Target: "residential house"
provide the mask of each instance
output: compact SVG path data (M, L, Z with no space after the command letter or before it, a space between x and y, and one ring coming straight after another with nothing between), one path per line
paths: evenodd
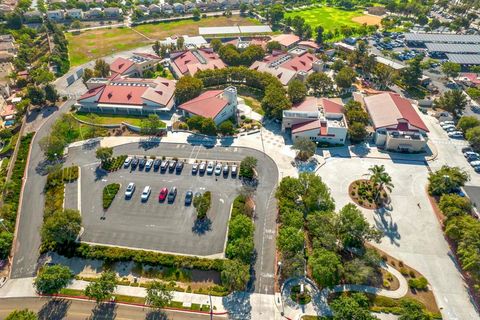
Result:
M355 97L356 100L362 101L372 121L375 132L375 142L377 146L382 147L388 150L403 152L418 152L424 150L427 144L427 133L429 130L409 100L402 97L399 94L391 92L385 92L377 94L363 97L363 99Z
M226 4L227 8L232 9L238 9L240 5L240 1L238 0L226 0Z
M105 17L110 18L117 18L121 17L122 13L122 11L120 8L116 7L110 7L108 8L104 8L104 13Z
M62 10L51 10L47 11L47 18L54 21L59 21L64 20L65 16L64 15L64 11Z
M6 34L8 35L0 35L0 51L3 51L15 54L17 53L17 47L15 43L15 40L12 35Z
M83 17L83 11L80 9L67 9L66 12L66 17L69 19L77 20L81 20Z
M301 41L300 37L297 36L293 34L283 34L272 37L271 41L275 41L279 43L281 46L282 50L286 50L290 49L294 47Z
M196 72L200 70L213 69L219 69L227 67L217 54L210 48L202 48L200 49L188 50L184 50L179 52L175 52L170 54L170 66L172 71L176 77L181 77L185 75L189 75L193 76Z
M149 12L152 13L158 13L158 14L162 12L162 10L160 6L156 4L151 4L148 8Z
M92 8L90 9L84 13L84 17L88 19L98 19L103 17L104 15L104 14L101 8Z
M200 48L208 46L208 43L203 36L193 36L183 35L184 43L184 47L188 49L193 49ZM171 36L173 37L168 37L161 41L159 42L163 45L176 45L178 37L179 36Z
M228 119L236 116L237 112L237 91L235 87L231 86L221 90L210 90L203 93L199 96L178 106L178 109L182 111L184 116L187 117L195 115L213 119L216 125L218 125Z
M0 95L6 98L10 96L11 94L11 90L10 86L11 84L11 80L9 76L14 70L14 68L11 62L2 62L4 63L0 63Z
M306 138L312 141L319 142L325 142L333 144L344 144L346 140L348 129L344 113L344 108L341 99L334 99L307 97L304 101L295 105L289 110L284 110L282 120L282 131L287 131L291 133L292 140L295 142L298 138Z
M174 95L175 87L175 81L162 78L150 79L141 79L127 78L117 79L91 78L86 84L88 91L79 98L76 106L81 110L87 112L99 112L119 114L131 114L142 115L155 113L159 114L166 111L170 111L175 105Z
M10 5L2 3L0 5L0 14L4 15L10 13L14 11L15 5Z
M161 58L157 56L152 54L142 53L135 53L127 59L120 57L116 59L111 63L110 68L111 78L118 78L122 76L135 77L142 77L144 72L147 70L153 70L156 65L160 62Z
M173 10L174 10L173 6L168 3L164 3L163 5L162 3L162 11L166 14L173 14Z
M188 12L192 12L196 7L196 5L190 1L189 2L188 0L183 3L185 8L185 11Z
M90 5L91 4L96 4L103 5L105 2L105 0L79 0L79 2L85 3Z
M137 6L134 8L140 11L145 15L148 15L149 11L149 7L148 9L145 5L141 4Z
M177 3L173 3L173 9L175 12L180 14L185 13L185 6L181 3L175 2Z
M458 81L462 83L467 86L472 87L480 87L480 78L477 73L462 73L455 79Z
M308 50L298 47L297 47L285 53L277 51L267 56L262 61L255 61L250 68L262 72L267 72L278 78L282 85L287 85L294 79L305 81L309 74L315 71L321 71L323 68L323 62L317 58L314 54L309 53Z
M25 22L41 22L42 20L42 15L39 11L35 10L33 11L28 11L23 14L23 19L24 17Z

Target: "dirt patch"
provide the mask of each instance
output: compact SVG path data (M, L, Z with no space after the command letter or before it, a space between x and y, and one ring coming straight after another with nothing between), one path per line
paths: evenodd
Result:
M381 17L370 15L365 15L361 16L352 18L352 21L360 24L375 25L380 25L381 19Z

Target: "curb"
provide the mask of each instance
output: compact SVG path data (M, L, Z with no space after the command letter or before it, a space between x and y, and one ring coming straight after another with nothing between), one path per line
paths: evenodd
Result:
M183 309L171 307L164 307L160 309L177 311L196 314L210 315L227 315L228 313L227 311L223 312L214 312L190 310ZM54 297L70 299L75 300L90 301L94 302L94 300L84 296L74 296L62 294L38 294L39 296L44 297ZM146 307L151 308L151 306L146 304L137 303L121 302L113 302L109 301L104 303L125 305L127 306Z

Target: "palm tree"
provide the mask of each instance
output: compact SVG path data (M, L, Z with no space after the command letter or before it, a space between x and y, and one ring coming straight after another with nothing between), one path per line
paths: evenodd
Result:
M389 191L391 191L394 186L392 182L392 178L391 177L385 170L385 169L384 165L374 165L368 169L369 171L370 177L369 179L371 183L373 183L376 188L375 196L375 200L377 203L378 197L383 189L385 188Z

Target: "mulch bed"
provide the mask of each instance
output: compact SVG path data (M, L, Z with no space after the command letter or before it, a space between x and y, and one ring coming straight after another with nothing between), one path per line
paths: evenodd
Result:
M375 202L373 190L374 190L374 187L370 181L366 179L361 179L353 181L349 186L348 191L350 197L354 202L354 203L364 208L369 209L377 209L383 207L388 200L388 196L385 190L381 191L377 202Z

